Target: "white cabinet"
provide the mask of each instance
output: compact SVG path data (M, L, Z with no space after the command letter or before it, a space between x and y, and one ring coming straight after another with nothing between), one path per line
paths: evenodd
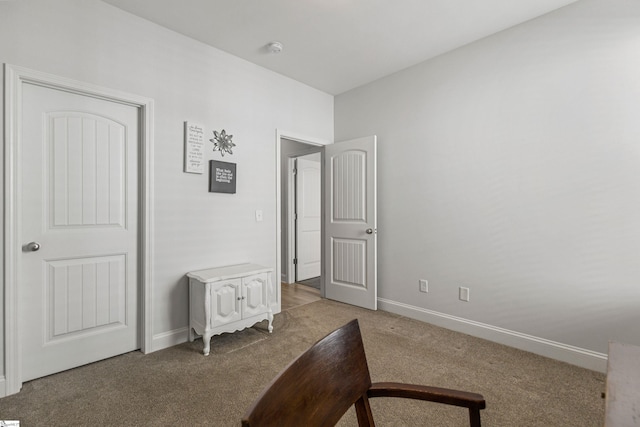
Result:
M272 332L273 313L271 307L271 300L273 292L271 276L274 269L253 264L242 264L231 266L207 269L186 273L189 280L189 341L194 341L195 334L202 335L204 345L203 354L208 356L210 349L210 340L212 336L227 332L239 331L263 320L268 320L268 331Z

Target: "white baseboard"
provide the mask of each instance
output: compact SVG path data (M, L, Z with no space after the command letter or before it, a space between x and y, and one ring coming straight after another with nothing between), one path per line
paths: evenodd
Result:
M152 339L152 348L148 353L160 350L180 344L188 341L188 327L185 327L169 331L154 335Z
M607 368L607 355L589 350L513 331L490 325L446 314L378 297L379 308L383 310L466 334L509 346L595 371L605 373Z

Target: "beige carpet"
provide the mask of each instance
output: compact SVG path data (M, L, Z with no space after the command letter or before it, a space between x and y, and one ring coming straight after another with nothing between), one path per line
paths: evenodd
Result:
M213 337L210 357L201 355L202 342L198 340L146 355L134 352L51 376L25 383L20 393L0 399L0 420L21 420L21 426L238 426L241 416L266 384L286 365L315 341L353 318L359 318L373 381L402 381L463 389L484 394L488 408L482 412L483 426L531 427L536 426L602 426L604 415L604 375L388 313L367 311L338 303L322 300L276 315L273 334L269 335L264 324L232 334ZM371 404L379 426L465 426L467 422L466 410L429 403L396 399L374 399ZM340 421L339 426L356 426L354 413L350 412Z

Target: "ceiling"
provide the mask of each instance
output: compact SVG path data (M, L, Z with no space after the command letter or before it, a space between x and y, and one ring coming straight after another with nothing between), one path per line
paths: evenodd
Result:
M175 31L331 94L336 95L406 68L433 57L572 3L577 0L286 0L102 0L110 4ZM285 46L280 54L269 53L265 45L272 41L279 41Z

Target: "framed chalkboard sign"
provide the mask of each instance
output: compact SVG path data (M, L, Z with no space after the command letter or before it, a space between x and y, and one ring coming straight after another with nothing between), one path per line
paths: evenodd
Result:
M227 193L236 194L236 164L232 163L213 160L210 160L209 183L209 192Z

